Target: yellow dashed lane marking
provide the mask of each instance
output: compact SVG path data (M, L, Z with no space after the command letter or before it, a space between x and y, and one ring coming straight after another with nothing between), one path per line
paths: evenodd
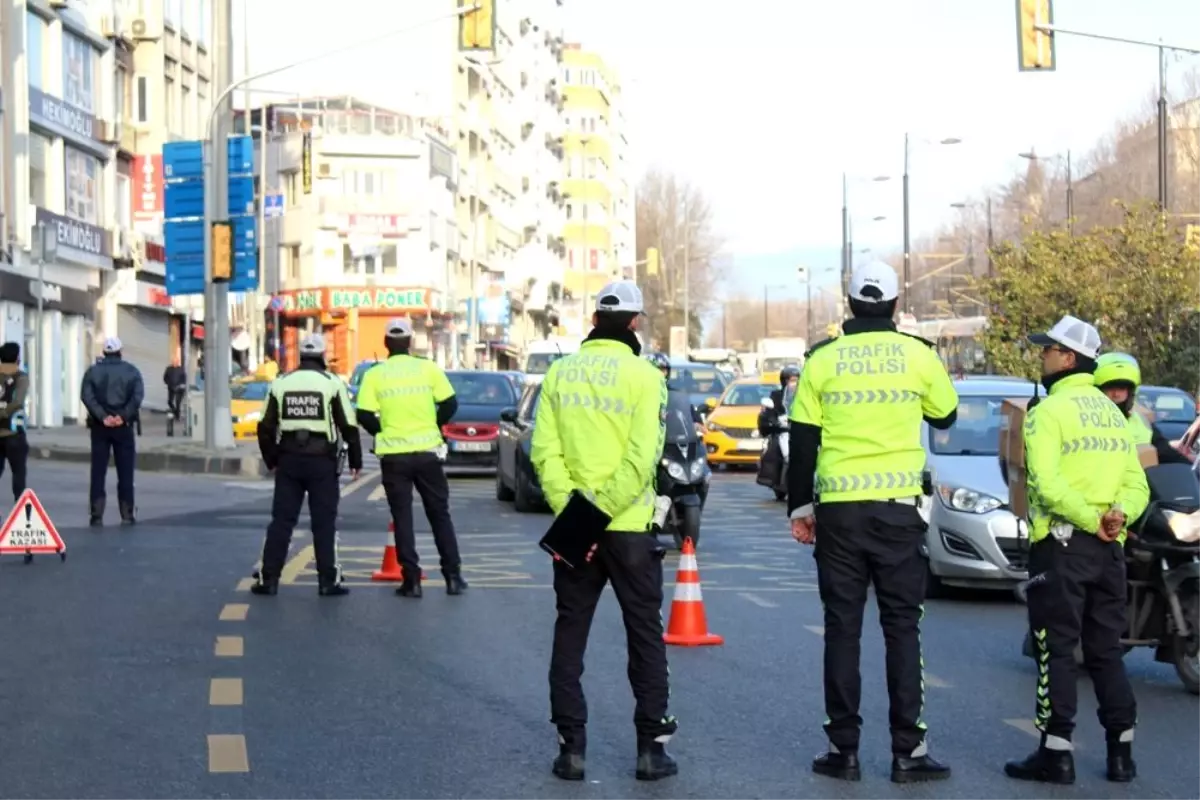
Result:
M247 617L249 609L249 604L228 604L223 607L219 617L219 621L245 621Z
M208 769L210 773L244 773L249 772L248 756L245 738L243 735L215 735L209 734L207 738L208 752Z
M253 578L242 578L237 585L236 590L240 592L248 592L254 584L255 582Z
M243 706L243 683L241 678L213 678L210 683L209 706Z
M242 657L244 654L244 641L243 637L237 636L217 636L215 646L215 656L220 657Z

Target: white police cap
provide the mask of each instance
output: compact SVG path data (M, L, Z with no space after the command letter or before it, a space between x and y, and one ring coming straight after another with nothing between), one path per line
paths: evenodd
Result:
M387 323L386 330L386 337L397 338L407 338L412 336L414 331L411 321L404 318L394 318Z
M852 273L849 289L850 298L868 303L889 302L898 298L898 280L895 270L885 262L875 261L857 267Z
M1065 315L1047 332L1028 335L1029 342L1043 346L1059 345L1091 359L1095 359L1101 347L1101 338L1096 328L1087 322L1070 315Z
M641 291L633 281L623 280L612 282L603 287L596 297L596 312L629 312L640 313L644 311L643 296Z
M299 348L301 355L324 355L326 347L324 337L320 334L313 334L306 336L300 343Z

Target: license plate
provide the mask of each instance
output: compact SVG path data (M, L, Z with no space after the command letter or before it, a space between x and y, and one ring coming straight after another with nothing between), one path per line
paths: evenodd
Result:
M748 451L761 451L764 447L765 441L760 439L758 440L743 440L739 442L738 447L739 450Z
M457 452L490 452L492 448L491 442L465 442L455 441L450 443L453 450Z

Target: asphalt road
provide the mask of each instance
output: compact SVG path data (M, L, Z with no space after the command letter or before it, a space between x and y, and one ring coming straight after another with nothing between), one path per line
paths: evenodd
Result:
M682 766L678 777L649 786L633 780L632 702L625 675L624 638L615 601L606 597L593 627L586 682L592 713L587 783L563 784L548 772L557 745L548 718L546 676L553 612L549 562L535 546L550 517L518 514L494 498L491 478L454 480L454 511L471 589L464 597L446 597L429 535L419 541L429 577L424 600L397 599L389 585L369 581L381 559L388 519L376 475L348 488L340 522L342 559L354 591L347 598L317 598L308 533L299 532L280 596L260 599L246 592L268 518L270 486L211 478L138 476L139 525L86 528L85 471L41 463L33 467L32 483L68 544L68 559L0 557L0 797L999 797L1197 797L1198 699L1182 691L1171 669L1139 651L1127 657L1141 709L1136 751L1141 775L1132 789L1108 784L1102 777L1104 748L1087 679L1081 679L1076 788L1058 791L1009 781L1001 764L1032 749L1033 664L1020 654L1024 610L1005 595L970 595L928 604L923 632L931 748L956 770L951 781L899 790L890 783L882 643L872 611L864 642L864 782L848 785L811 775L808 762L821 747L821 614L811 553L790 541L781 508L746 474L718 473L706 514L699 559L710 629L725 636L723 648L671 649L672 703L682 728L670 747Z

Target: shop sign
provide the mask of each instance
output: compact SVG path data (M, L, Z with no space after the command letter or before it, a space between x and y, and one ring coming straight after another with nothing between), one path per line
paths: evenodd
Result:
M165 289L157 286L149 286L147 289L147 298L150 305L157 307L171 308L171 300Z
M322 290L305 290L282 294L284 312L320 311L323 307Z
M399 289L378 288L374 289L330 289L330 298L329 309L356 309L397 311L412 310L428 310L427 291L424 289Z

